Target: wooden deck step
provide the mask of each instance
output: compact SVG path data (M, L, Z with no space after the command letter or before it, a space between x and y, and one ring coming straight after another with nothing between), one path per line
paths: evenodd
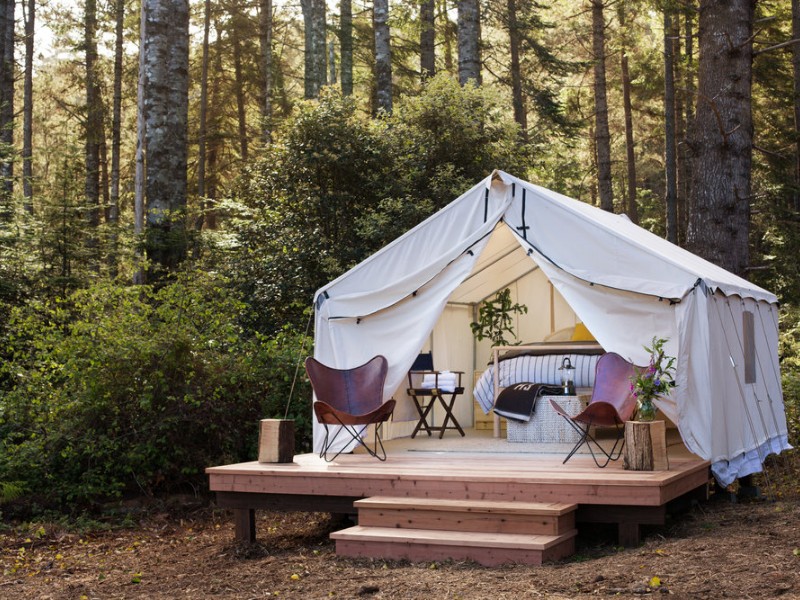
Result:
M426 529L404 529L381 527L367 527L360 525L341 531L332 533L330 537L336 541L336 553L341 556L395 559L405 559L413 561L446 560L472 560L485 566L494 566L511 563L533 565L564 558L574 553L574 539L577 531L573 530L556 536L501 533L485 533L465 531L438 531Z
M462 500L406 497L371 497L354 502L358 512L358 522L360 526L447 531L459 531L537 535L557 535L575 529L575 512L578 505L563 503L546 503Z

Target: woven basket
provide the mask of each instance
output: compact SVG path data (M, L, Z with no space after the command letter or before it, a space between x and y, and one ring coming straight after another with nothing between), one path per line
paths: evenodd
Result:
M568 414L576 415L584 409L584 403L581 396L543 396L538 398L532 419L527 424L508 420L507 437L508 442L527 443L576 443L580 438L580 434L574 430L564 417L555 412L550 403L550 399L554 399Z

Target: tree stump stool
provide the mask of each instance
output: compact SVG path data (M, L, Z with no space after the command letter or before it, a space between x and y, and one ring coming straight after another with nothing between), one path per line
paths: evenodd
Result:
M666 442L666 430L664 421L653 421L649 422L637 421L627 421L625 425L625 443L623 459L623 468L630 470L669 470Z
M295 444L295 436L294 421L290 419L262 419L260 423L259 438L259 452L258 461L264 463L293 463Z

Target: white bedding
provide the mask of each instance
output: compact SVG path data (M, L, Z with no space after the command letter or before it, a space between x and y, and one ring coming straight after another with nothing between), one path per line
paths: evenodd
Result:
M594 387L595 367L600 354L582 354L558 353L539 356L520 356L499 361L499 375L500 387L507 387L516 383L526 382L559 385L561 381L561 373L558 369L562 364L564 357L568 357L575 368L575 379L574 383L576 387ZM492 363L478 380L473 391L474 397L478 402L484 412L488 414L494 403L494 366Z

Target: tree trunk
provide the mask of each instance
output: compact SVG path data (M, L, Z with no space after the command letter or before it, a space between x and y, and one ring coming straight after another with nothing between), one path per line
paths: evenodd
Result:
M120 193L120 166L122 89L125 5L124 0L115 0L115 41L113 79L112 117L111 169L108 217L110 228L109 250L108 259L111 278L115 278L118 273L118 232Z
M608 122L608 114L606 90L605 51L605 24L603 12L604 8L603 0L590 0L592 8L593 38L594 70L595 128L595 137L597 157L597 173L600 208L613 213L613 195L611 173L610 137Z
M794 211L800 211L800 44L792 44L792 50L793 84L794 100L793 104L794 108L795 144L794 171L794 179L795 187L793 195ZM792 0L792 39L800 39L800 0Z
M453 47L456 42L455 39L457 36L457 26L450 20L448 12L448 0L441 0L439 19L444 23L444 58L445 68L448 73L454 73L455 70L453 54Z
M96 0L85 0L84 45L86 79L85 83L86 89L85 166L85 198L88 220L91 227L96 228L100 223L100 145L102 130L102 119L103 115L97 69L97 50L96 33L97 27ZM90 238L96 238L96 233L91 233Z
M618 4L618 17L620 25L622 45L621 52L621 72L623 92L623 104L625 127L627 174L627 189L625 205L627 215L633 223L638 224L637 181L635 154L635 146L632 115L631 86L627 51L628 45L628 33L625 27L625 19L626 5L624 0Z
M14 50L15 0L0 0L0 66L0 143L4 144L8 150L4 151L0 167L1 189L4 197L1 204L5 205L3 212L10 218L12 213L11 204L11 196L13 192L13 158L11 150L14 142L13 130L14 122L14 84L15 80L14 65Z
M677 223L677 211L676 154L675 141L676 137L675 118L675 94L673 48L671 37L672 29L672 16L670 7L665 7L663 16L664 32L663 38L664 56L664 74L665 78L664 101L665 143L665 175L666 181L665 194L667 239L673 243L678 244Z
M388 22L389 12L389 0L374 0L374 8L373 13L375 44L376 97L378 110L390 115L392 111L392 76L390 30Z
M36 0L28 0L24 22L25 32L24 96L23 101L23 139L22 156L24 209L29 214L33 214L34 210L33 206L32 163L32 138L33 128L32 124L33 108L33 62L35 27L35 18ZM22 4L24 10L26 5Z
M110 223L117 224L119 217L120 177L121 118L123 63L124 31L125 0L115 0L115 46L113 79L112 136L111 179L110 210L109 217Z
M137 140L135 160L134 195L134 232L137 242L135 251L138 262L141 258L140 243L144 230L145 178L145 148L146 144L145 89L146 80L145 73L145 49L147 14L146 2L142 2L140 9L140 20L137 95ZM140 264L137 264L133 277L133 284L145 284L144 272Z
M248 157L248 146L246 116L245 95L242 67L242 59L240 34L242 21L241 15L238 4L235 6L235 13L232 20L230 32L233 49L235 94L236 100L240 156L243 161L247 161Z
M187 242L185 231L188 97L189 35L189 0L144 0L147 23L144 49L146 80L145 91L146 143L147 153L146 186L147 208L147 253L154 265L173 270L185 258Z
M684 80L685 97L684 108L685 113L684 118L685 127L682 136L682 148L683 160L680 180L682 187L681 194L684 200L684 210L680 213L681 229L684 233L684 241L688 225L689 215L691 211L691 187L692 169L691 154L689 146L690 131L694 113L695 105L693 43L693 23L695 8L692 0L688 0L684 7L684 51L685 57Z
M204 213L204 225L206 229L215 230L218 224L216 206L218 187L218 159L221 147L223 143L221 132L220 119L218 114L213 114L208 117L210 133L207 152L205 208ZM221 97L220 86L224 71L222 63L222 54L218 47L214 57L214 64L210 71L213 75L210 87L208 105L212 108L221 106L225 103ZM220 28L215 22L215 28Z
M687 204L686 199L682 192L685 188L683 178L686 174L685 167L686 145L682 141L685 137L686 126L684 105L685 99L685 90L680 89L685 66L681 51L680 14L676 11L672 13L671 23L670 38L672 45L672 49L674 100L675 132L674 140L676 165L675 169L676 191L675 229L677 244L681 244L685 238L684 215Z
M462 86L471 80L477 85L481 85L480 22L479 0L458 0L458 64L459 82Z
M262 106L262 118L263 124L262 137L265 144L269 143L272 138L272 70L273 66L272 51L272 37L273 31L272 20L272 0L259 0L259 33L261 56L261 67L263 75L264 89L263 87L264 98ZM207 55L205 55L206 66L207 70Z
M304 74L305 90L305 99L318 98L322 87L326 84L326 53L327 49L325 25L325 0L301 0L301 5L304 22L305 50Z
M329 72L328 81L329 85L336 85L337 82L336 65L335 46L334 41L331 40L328 44L328 68Z
M520 38L519 25L517 21L517 0L507 0L507 11L510 57L510 70L512 86L512 102L515 122L519 123L523 136L527 133L527 112L522 87L522 79L520 61Z
M348 96L352 95L353 91L353 36L352 13L352 5L351 0L340 0L340 39L341 87L343 95Z
M435 75L435 0L422 0L420 4L420 67L421 79L424 80Z
M209 42L211 14L210 0L205 0L204 5L202 51L201 66L198 145L197 189L200 212L198 219L194 222L196 231L202 230L204 224L206 207L206 166L208 90Z
M751 108L752 46L754 8L752 0L733 0L723 3L712 0L701 0L699 23L699 61L697 107L690 148L693 154L692 205L686 244L691 251L740 276L746 275L749 259L748 246L753 124Z

